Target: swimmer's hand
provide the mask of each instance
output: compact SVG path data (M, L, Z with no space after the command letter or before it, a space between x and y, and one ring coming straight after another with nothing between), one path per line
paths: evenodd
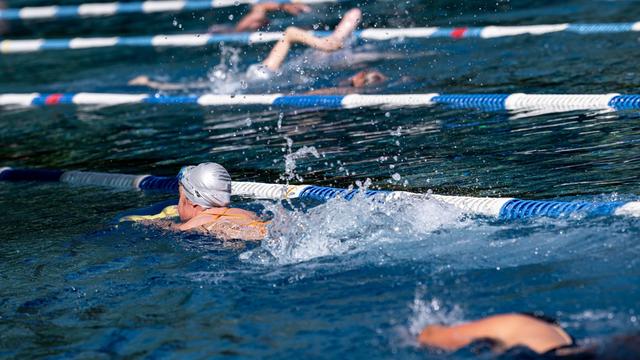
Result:
M151 82L150 78L149 77L145 75L135 77L128 82L128 85L133 86L148 86Z

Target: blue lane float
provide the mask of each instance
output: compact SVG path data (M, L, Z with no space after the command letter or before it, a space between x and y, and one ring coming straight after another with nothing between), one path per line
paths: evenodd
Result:
M118 2L104 3L87 3L79 5L61 6L56 5L46 6L0 9L0 20L35 20L69 18L103 17L121 14L147 14L151 13L193 11L237 6L243 4L257 4L265 1L259 0L181 0L177 1L169 0L156 1L132 2L122 3ZM284 4L289 3L311 4L322 3L334 3L341 0L268 0L270 1Z
M310 185L288 185L233 181L232 186L233 195L247 198L279 200L296 198L323 202L336 198L352 199L358 195L389 201L404 199L434 199L450 205L469 215L492 217L505 220L513 220L540 217L595 216L627 216L640 217L640 201L621 201L599 202L542 200L525 200L513 198L496 198L422 194L399 191L371 190L347 189ZM34 169L16 169L5 167L0 169L0 181L17 181L62 182L75 185L94 186L102 186L118 188L159 191L177 193L178 181L176 177L165 177L149 175L135 175L93 172Z
M267 106L275 108L314 108L325 109L377 107L386 108L423 107L441 104L458 108L469 108L485 110L528 111L559 112L581 110L616 111L621 110L640 110L640 95L631 94L625 95L616 93L602 94L526 94L522 93L508 94L449 94L427 93L422 94L346 95L294 95L272 94L235 94L231 95L217 94L206 94L198 96L180 96L145 94L89 93L27 93L25 94L0 94L0 106L36 106L77 105L108 106L130 104L193 105L212 107L219 106Z
M145 36L136 36L54 39L4 40L0 42L0 53L15 53L36 52L50 50L77 49L117 47L198 47L224 43L232 43L242 45L261 43L275 42L283 37L283 32L253 32L249 33L217 34L184 34ZM357 39L368 41L386 41L396 39L414 39L447 38L457 39L470 38L489 39L503 37L526 35L539 35L564 32L583 35L622 33L640 31L640 22L631 22L627 23L561 24L508 26L462 27L427 27L405 28L372 28L355 31L353 36ZM322 31L312 32L318 36L327 36L330 32Z

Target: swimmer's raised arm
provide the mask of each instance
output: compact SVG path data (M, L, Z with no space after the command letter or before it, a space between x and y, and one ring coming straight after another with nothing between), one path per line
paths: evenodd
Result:
M353 32L357 27L361 20L362 15L360 9L354 8L347 12L332 34L326 37L316 37L312 32L293 27L287 28L282 39L277 42L266 59L262 63L265 67L274 72L278 70L284 61L292 45L298 43L303 44L322 51L330 52L338 50L343 47L346 40Z
M529 315L513 313L515 314L504 314L491 316L483 319L463 324L450 326L436 325L427 326L421 333L418 338L420 344L450 351L454 351L468 345L477 340L491 340L497 344L496 350L500 352L518 346L525 346L538 353L542 353L562 347L573 345L573 340L563 329L556 325L535 318Z
M488 318L468 323L450 326L440 325L431 325L426 327L419 335L418 340L421 345L439 348L444 350L453 351L468 345L477 339L488 338L496 338L493 332L494 328L491 323L496 321L494 318Z

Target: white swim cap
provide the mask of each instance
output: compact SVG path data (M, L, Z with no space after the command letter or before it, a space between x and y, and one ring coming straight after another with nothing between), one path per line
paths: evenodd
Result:
M201 163L196 166L187 166L182 168L178 176L179 182L183 187L185 196L193 203L201 206L205 208L218 207L225 207L230 204L231 188L231 177L224 167L216 163Z

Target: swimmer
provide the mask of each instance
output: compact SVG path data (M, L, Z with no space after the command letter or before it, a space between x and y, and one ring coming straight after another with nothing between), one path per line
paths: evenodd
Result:
M247 71L247 77L252 80L270 80L279 69L284 62L291 48L295 44L302 44L324 52L334 52L344 47L344 43L352 34L357 27L361 20L362 14L360 9L354 8L345 13L339 24L337 25L332 34L326 37L315 37L311 31L306 31L296 27L288 27L284 33L283 38L277 41L276 45L272 49L266 59L259 64L254 64L249 67Z
M389 79L382 73L374 69L367 69L359 72L347 79L341 81L338 87L315 89L304 93L306 94L323 95L329 94L338 95L343 95L363 92L368 89L385 82ZM207 89L211 89L211 82L202 81L192 82L187 84L164 82L157 81L150 79L147 75L142 75L130 80L128 84L134 86L143 86L162 91Z
M308 91L304 94L319 95L344 95L364 92L367 89L386 82L388 79L384 74L374 69L367 69L359 72L345 80L340 82L340 87L326 88Z
M255 31L269 24L268 13L272 12L282 11L291 15L297 16L303 13L308 13L312 10L308 5L300 4L283 4L275 2L264 2L252 6L250 12L246 15L232 28L222 25L214 25L209 28L209 33L219 33L240 32Z
M453 326L435 325L428 326L419 334L418 341L422 345L449 351L455 351L478 341L489 341L493 352L502 353L510 349L524 346L539 354L552 355L560 355L562 351L576 347L574 339L558 325L548 319L527 314L514 313L495 315L479 320Z
M178 231L190 231L213 235L224 241L233 240L260 241L267 235L267 222L261 220L255 213L241 209L229 207L231 194L231 178L225 168L218 164L209 162L200 164L196 166L187 166L182 168L178 176L179 186L179 196L178 205L166 207L160 214L152 215L137 215L124 217L120 221L135 221L159 226ZM178 215L181 223L170 222L161 220Z
M339 50L344 46L344 42L349 38L358 25L361 19L361 13L360 9L355 8L348 11L335 29L332 34L326 37L316 37L309 31L305 31L295 27L288 27L284 33L284 37L277 42L266 59L262 63L250 65L247 71L247 79L255 81L267 81L273 77L283 63L291 47L297 43L303 44L325 52L331 52ZM174 90L199 89L210 88L211 83L203 81L193 83L186 85L172 83L160 82L152 80L147 75L143 75L132 79L127 84L137 86L144 86L159 90L169 91ZM354 88L357 88L356 84L365 83L367 79L382 78L376 74L367 75L362 73L359 77L357 73L351 81Z
M593 342L579 345L563 328L552 319L537 314L519 313L510 313L491 316L478 320L453 326L437 325L426 326L417 338L420 345L452 352L471 345L471 349L490 350L498 355L506 353L508 358L581 359L640 359L640 334L626 334L614 336L597 344Z

